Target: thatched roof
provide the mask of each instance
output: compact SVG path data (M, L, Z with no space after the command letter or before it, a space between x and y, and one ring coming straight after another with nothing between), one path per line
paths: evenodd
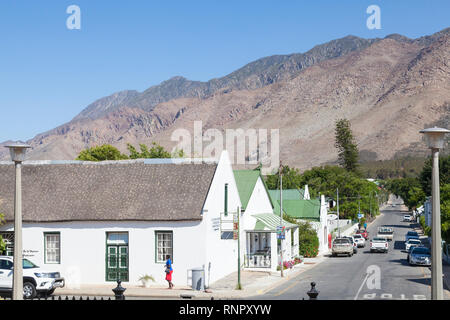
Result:
M24 222L89 221L125 220L148 221L201 220L202 209L218 163L173 163L161 161L136 160L134 161L119 161L98 163L88 162L74 162L24 163L22 169L22 209ZM5 214L6 221L12 221L14 217L14 164L0 163L0 213Z

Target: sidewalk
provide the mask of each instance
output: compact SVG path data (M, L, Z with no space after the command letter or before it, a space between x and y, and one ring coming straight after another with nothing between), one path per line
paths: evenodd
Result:
M442 263L443 283L444 288L449 292L446 293L450 293L450 264L446 261L444 257L443 258ZM428 238L424 233L420 225L418 224L417 223L418 226L414 228L414 231L416 231L421 239L424 238L426 239L426 246L430 246Z
M241 271L241 280L242 290L237 290L237 271L211 284L207 291L195 291L186 286L179 286L175 285L174 289L167 289L167 287L154 286L149 288L134 286L122 285L126 290L124 293L125 297L136 297L162 299L176 299L183 298L204 299L208 300L212 299L240 299L260 295L276 287L285 283L290 279L315 266L327 259L326 254L315 258L305 258L304 262L293 267L292 269L284 270L284 276L282 279L280 271L273 273L269 272L249 271L245 270ZM82 286L76 289L66 288L57 288L54 295L59 296L114 296L112 290L116 285L114 282L109 285Z

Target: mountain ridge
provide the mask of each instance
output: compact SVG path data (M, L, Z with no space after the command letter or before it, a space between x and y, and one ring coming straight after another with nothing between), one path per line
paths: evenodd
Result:
M126 151L126 143L150 143L155 140L170 149L174 143L170 141L171 133L178 128L186 128L191 132L193 120L203 120L204 129L215 128L223 131L228 128L280 128L280 150L283 163L305 168L332 161L336 156L332 141L334 120L343 117L350 118L361 150L373 151L378 159L389 159L401 150L417 150L424 147L420 141L418 131L427 123L434 123L445 118L450 100L449 51L449 28L432 35L414 39L393 35L374 41L369 45L358 50L354 49L335 58L324 59L318 62L311 59L306 61L315 62L306 68L300 64L295 68L296 60L283 56L284 70L274 82L258 87L258 81L244 83L242 89L225 88L200 96L200 91L187 97L180 97L158 103L154 106L145 102L139 92L133 90L121 91L98 107L104 114L94 118L82 117L38 135L29 141L33 148L30 159L74 159L77 153L86 147L108 142ZM163 84L169 88L173 83L190 81L182 77L173 77ZM332 47L328 54L337 54L339 46ZM395 140L389 141L389 132L393 134ZM181 89L180 93L191 85L198 89L195 83ZM136 104L137 99L143 103L143 108ZM316 50L326 50L330 47L324 46ZM354 41L351 35L344 41Z

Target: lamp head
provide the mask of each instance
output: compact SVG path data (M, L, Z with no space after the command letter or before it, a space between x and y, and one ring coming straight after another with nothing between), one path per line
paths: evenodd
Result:
M9 148L12 161L17 162L21 162L25 160L25 154L28 148L31 148L31 146L24 143L18 142L4 146L7 148Z
M431 149L442 149L444 145L444 137L446 133L450 133L450 130L449 130L442 128L435 127L433 128L429 128L421 130L420 133L424 133L428 147Z

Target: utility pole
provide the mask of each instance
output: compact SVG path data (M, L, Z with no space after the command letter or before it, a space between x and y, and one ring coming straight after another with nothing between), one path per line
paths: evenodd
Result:
M283 213L282 206L282 169L281 160L280 162L279 174L280 176L280 226L282 229L282 211ZM284 277L283 268L284 268L283 259L283 240L281 234L280 235L280 247L281 265L281 277Z
M340 237L340 226L339 211L339 198L338 187L337 190L337 209L338 225L338 237Z
M240 253L240 209L238 205L237 209L237 213L238 229L238 285L237 289L240 290L242 289L241 282L241 272Z

